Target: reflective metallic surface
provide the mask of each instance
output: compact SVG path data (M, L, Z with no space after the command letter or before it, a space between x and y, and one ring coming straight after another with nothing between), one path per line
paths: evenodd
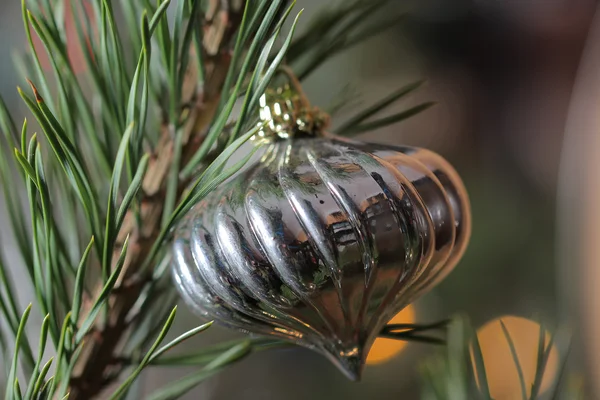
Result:
M276 141L264 146L262 157L212 193L188 213L175 232L173 274L183 298L199 314L235 329L288 339L325 354L351 379L359 379L367 353L378 333L388 320L447 275L454 267L464 251L470 234L470 209L465 189L453 168L438 155L423 149L370 144L329 136Z

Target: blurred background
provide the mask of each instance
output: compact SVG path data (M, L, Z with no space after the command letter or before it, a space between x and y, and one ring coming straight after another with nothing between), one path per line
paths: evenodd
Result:
M542 320L553 329L564 323L576 335L570 356L568 381L578 383L580 377L592 390L600 371L594 367L593 334L587 334L581 322L599 319L594 301L579 296L587 291L580 283L587 281L590 292L600 280L587 273L575 255L580 254L578 226L573 220L584 212L565 213L565 207L578 208L579 188L586 187L585 177L576 171L587 170L593 179L600 171L584 167L576 152L587 142L580 140L577 148L569 142L570 132L588 129L588 138L596 134L589 126L595 114L587 112L588 120L571 121L573 88L577 87L578 104L591 110L600 106L591 86L595 83L593 63L589 63L587 79L578 73L594 17L596 2L589 0L421 0L410 7L402 0L389 12L406 13L405 19L396 27L340 55L306 78L305 90L314 103L324 107L335 102L342 92L352 92L357 104L367 105L412 81L425 78L427 83L416 93L389 111L396 112L424 101L435 101L438 105L401 124L369 134L361 139L377 142L408 144L430 148L447 158L461 174L469 191L473 212L473 234L467 253L453 273L442 284L399 317L401 322L433 322L459 312L467 314L475 327L480 328L485 360L494 359L491 381L498 399L519 398L517 379L497 319L504 316L523 358L534 360L539 326L531 320ZM324 357L301 348L269 351L248 358L205 383L185 399L407 399L420 398L419 364L437 349L421 344L380 343L360 383L350 383ZM9 55L25 47L18 1L3 0L0 18L0 91L17 112L22 111L15 88L18 77ZM153 369L141 380L146 392L190 371L182 369ZM240 336L236 333L215 327L187 345L196 347ZM298 0L298 5L305 8L300 29L327 3L317 0ZM548 387L557 372L556 356L547 371ZM199 321L189 314L179 330L195 326ZM11 253L12 239L3 235L3 246Z

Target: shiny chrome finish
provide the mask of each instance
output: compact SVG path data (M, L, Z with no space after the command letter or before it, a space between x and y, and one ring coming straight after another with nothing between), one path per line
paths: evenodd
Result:
M361 143L327 135L320 137L297 137L272 142L264 146L262 158L251 164L193 208L175 231L173 275L183 299L201 315L236 329L288 339L325 354L351 379L359 380L366 355L378 333L388 320L446 276L454 267L464 252L470 233L470 209L465 189L455 170L438 155L423 149Z

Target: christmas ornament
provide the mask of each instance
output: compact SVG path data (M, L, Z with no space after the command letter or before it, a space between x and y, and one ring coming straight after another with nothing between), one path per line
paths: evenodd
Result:
M325 354L352 380L359 380L366 356L378 333L388 320L446 276L454 267L464 252L470 232L470 208L465 190L455 170L441 157L425 149L365 143L334 136L325 132L328 117L309 105L298 86L288 87L268 92L261 98L260 117L264 128L252 139L263 147L261 156L195 206L175 230L173 253L173 274L177 287L186 303L199 314L234 329L287 339Z

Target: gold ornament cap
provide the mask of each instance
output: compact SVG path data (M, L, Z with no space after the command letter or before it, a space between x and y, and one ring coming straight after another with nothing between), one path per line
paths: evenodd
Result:
M252 140L264 139L269 140L286 140L296 138L319 137L324 136L325 131L329 124L330 116L318 108L311 105L303 91L300 83L288 67L283 67L282 71L287 77L288 81L285 85L276 89L268 89L261 97L259 101L259 124L261 128Z

